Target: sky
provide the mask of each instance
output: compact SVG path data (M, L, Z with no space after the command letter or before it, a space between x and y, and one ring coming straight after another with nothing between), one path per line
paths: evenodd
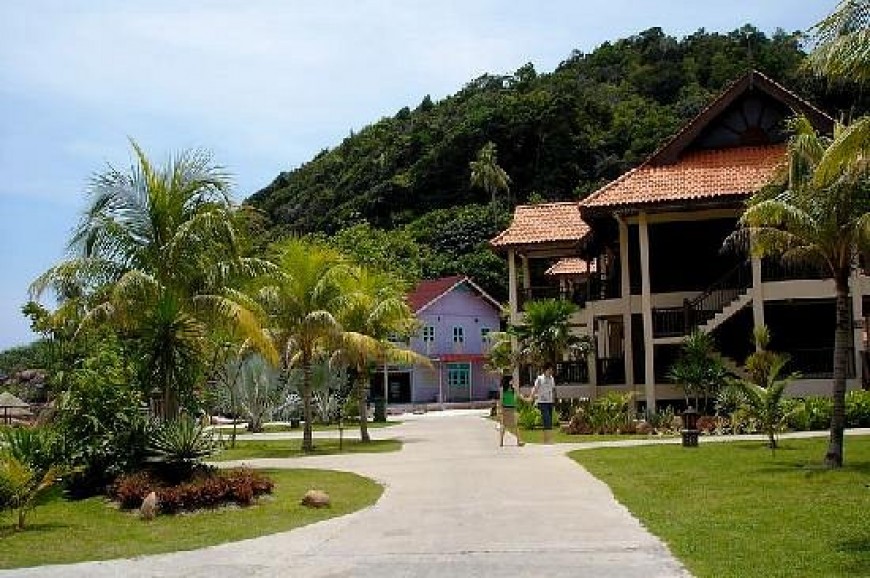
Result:
M88 177L110 165L125 169L131 162L128 138L135 138L157 162L184 148L204 147L235 176L235 200L242 200L271 181L280 171L293 169L355 131L406 106L415 107L427 94L437 101L484 73L509 74L530 61L539 73L551 71L575 49L588 52L604 41L622 38L657 25L670 35L683 36L699 29L728 32L750 22L764 32L804 30L832 10L836 0L658 0L512 0L321 0L313 3L296 0L53 0L3 0L0 4L0 350L35 339L20 311L32 279L63 258L68 237L85 206Z

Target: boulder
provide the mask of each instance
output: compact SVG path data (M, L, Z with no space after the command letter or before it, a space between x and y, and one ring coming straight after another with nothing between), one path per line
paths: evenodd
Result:
M140 507L140 517L144 520L152 520L156 517L158 508L158 501L156 493L152 491L144 498Z
M301 501L302 505L313 508L321 508L330 506L330 498L328 494L321 490L312 489L306 492Z

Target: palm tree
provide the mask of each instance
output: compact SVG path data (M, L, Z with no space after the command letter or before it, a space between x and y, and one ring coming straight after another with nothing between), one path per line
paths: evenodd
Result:
M566 352L573 358L585 357L592 349L592 339L573 334L569 321L570 316L577 311L577 306L568 301L552 299L527 301L524 307L524 315L521 322L510 326L508 332L518 340L518 358L535 365L542 366L549 363L555 365Z
M499 191L509 192L510 179L507 173L498 165L496 145L492 142L487 142L479 151L475 160L469 163L471 171L471 185L482 188L491 195L491 206L494 216L496 212L496 196Z
M370 438L367 427L366 394L371 377L371 369L374 363L430 364L429 359L406 349L400 348L390 343L390 335L409 335L416 324L416 320L405 300L400 282L389 275L363 268L356 268L352 276L353 287L340 314L341 321L345 331L340 344L341 355L355 371L355 391L359 406L361 442L369 442Z
M870 81L870 0L842 0L831 14L811 28L808 35L813 47L812 51L807 60L807 65L815 74L838 80L843 80L863 84Z
M740 401L740 405L757 421L763 431L768 437L770 450L775 450L777 446L776 434L784 427L788 414L787 407L784 401L785 388L792 379L796 378L798 374L791 374L785 377L780 376L789 359L787 355L772 352L767 349L770 337L766 327L758 327L754 333L757 350L748 357L745 364L750 378L743 380L733 380L730 385Z
M312 373L317 357L342 338L343 330L336 316L347 299L347 281L350 271L340 254L325 245L292 237L274 246L278 271L272 280L258 290L257 295L269 318L270 330L276 349L280 352L282 369L286 373L293 368L302 368L301 394L304 420L303 451L310 452L314 449L312 435Z
M851 333L849 277L852 271L856 252L870 249L870 184L865 157L853 155L850 163L843 165L844 159L851 157L843 151L852 142L843 140L842 127L836 125L833 139L818 134L806 118L800 117L789 123L793 134L788 143L788 164L769 187L753 196L739 223L741 230L736 235L744 240L752 239L753 251L759 255L776 255L786 260L812 262L826 268L834 280L836 291L836 318L833 399L834 406L829 445L825 458L828 466L841 467L843 457L843 432L845 421L845 391ZM842 170L832 170L832 166L842 166Z
M669 369L668 377L683 388L686 401L688 405L690 396L695 396L695 407L699 408L702 412L708 409L710 396L715 394L725 380L726 370L715 352L715 342L710 334L696 330L687 337L682 346L681 354L676 363ZM705 402L704 408L700 408L700 399L703 395Z
M258 276L271 269L267 261L243 256L238 215L229 200L230 179L223 169L213 164L211 156L203 151L184 151L162 167L155 166L136 142L131 141L135 162L126 173L113 167L93 177L89 186L90 204L68 246L72 257L50 269L30 285L35 298L51 287L59 297L74 295L92 306L82 322L109 320L121 334L131 339L139 353L141 382L162 392L165 414L175 415L180 395L190 392L195 382L202 377L206 335L211 328L220 326L239 331L267 356L275 355L244 295L235 288L241 280Z
M506 372L512 372L522 364L522 360L518 354L513 348L513 335L509 332L490 332L487 337L489 343L489 347L486 353L486 369L503 376Z

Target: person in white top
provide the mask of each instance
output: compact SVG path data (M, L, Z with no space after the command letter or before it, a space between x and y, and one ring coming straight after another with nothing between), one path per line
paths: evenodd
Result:
M542 414L543 427L544 431L543 438L544 443L552 443L553 410L556 398L556 390L552 364L548 363L544 365L543 372L535 380L531 395Z

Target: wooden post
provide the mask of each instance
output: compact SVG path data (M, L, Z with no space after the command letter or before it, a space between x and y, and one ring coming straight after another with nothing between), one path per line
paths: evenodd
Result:
M515 256L515 251L509 248L508 253L509 292L509 301L511 322L515 322L518 309L517 278Z
M617 216L619 231L619 243L621 274L621 289L623 316L623 337L624 369L627 385L634 385L635 379L633 372L633 352L631 336L632 332L632 318L628 254L628 226L621 217Z
M645 362L645 394L647 405L647 412L655 411L656 403L654 360L654 345L653 336L649 254L650 250L647 217L646 213L641 212L639 216L639 233L641 268L641 292Z

